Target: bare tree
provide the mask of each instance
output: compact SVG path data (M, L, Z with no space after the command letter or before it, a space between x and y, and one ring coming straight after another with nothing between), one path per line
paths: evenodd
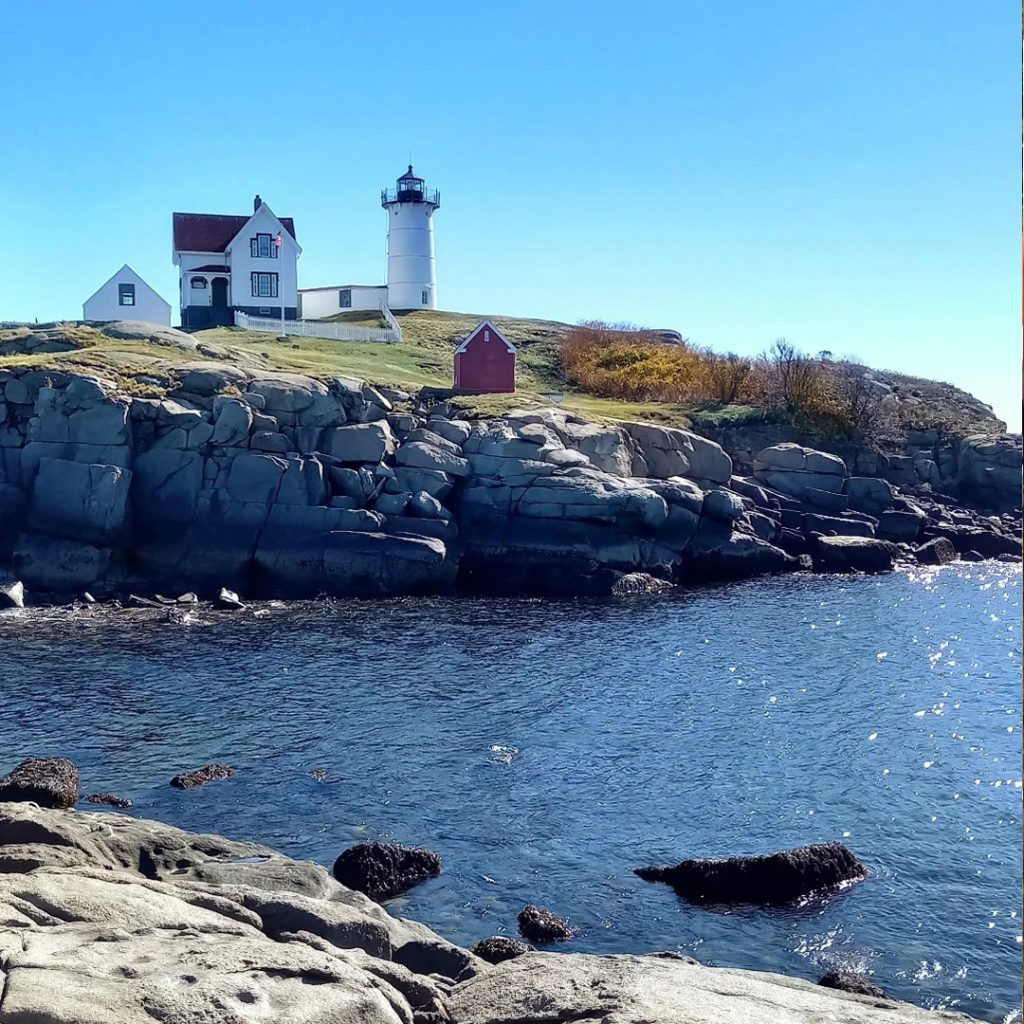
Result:
M752 364L749 359L744 359L734 353L719 355L708 353L707 361L708 396L713 403L723 406L733 404L740 396L751 372Z

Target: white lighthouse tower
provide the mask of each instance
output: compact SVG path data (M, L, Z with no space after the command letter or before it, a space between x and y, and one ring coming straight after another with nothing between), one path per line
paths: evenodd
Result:
M424 179L415 176L411 163L406 173L400 177L394 190L383 189L380 202L388 214L387 257L388 263L387 273L388 305L393 309L437 309L436 282L433 225L433 214L440 204L439 191L426 190Z

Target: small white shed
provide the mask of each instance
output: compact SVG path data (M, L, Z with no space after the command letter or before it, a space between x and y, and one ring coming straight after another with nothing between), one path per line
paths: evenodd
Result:
M170 326L171 319L171 306L128 265L124 265L95 292L83 305L83 319L95 321L135 320Z

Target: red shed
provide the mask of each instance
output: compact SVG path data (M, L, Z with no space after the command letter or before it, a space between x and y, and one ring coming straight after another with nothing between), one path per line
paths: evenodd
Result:
M454 358L454 387L461 390L490 393L515 391L516 347L487 319L476 327L462 342L457 349Z

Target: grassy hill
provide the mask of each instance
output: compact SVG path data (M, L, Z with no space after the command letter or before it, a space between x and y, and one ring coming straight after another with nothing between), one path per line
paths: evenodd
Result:
M537 319L419 310L396 315L404 334L400 344L350 342L294 337L282 342L271 333L249 332L233 327L219 327L190 333L199 349L187 355L172 342L158 345L146 340L118 340L93 327L80 324L0 326L0 365L71 366L112 377L130 394L160 394L160 375L180 363L207 358L224 359L249 367L284 370L320 376L355 376L375 384L415 390L425 387L444 389L451 387L454 350L458 341L483 319L489 318L519 347L517 394L457 398L455 402L469 413L496 414L529 404L550 404L557 395L563 406L594 418L652 420L682 426L719 426L763 420L764 410L748 406L703 409L658 402L628 401L597 397L569 387L560 372L558 342L573 326L565 323ZM922 424L947 424L961 435L978 430L998 433L998 423L984 404L953 386L874 370L875 379L886 380ZM377 316L356 310L333 318L367 326L381 326ZM31 336L47 338L41 350L25 350L20 342Z

